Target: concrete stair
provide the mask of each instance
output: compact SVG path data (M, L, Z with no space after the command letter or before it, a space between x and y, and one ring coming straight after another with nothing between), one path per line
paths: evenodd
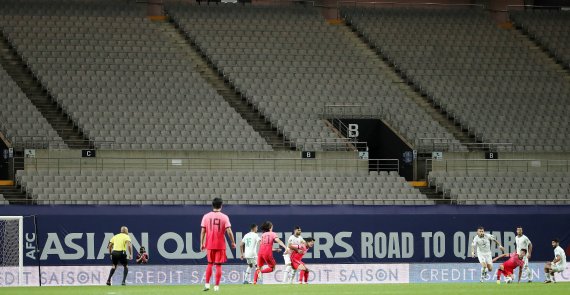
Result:
M52 127L69 147L79 149L91 148L89 140L84 137L81 131L77 129L67 115L44 89L42 85L32 74L26 65L13 48L0 32L0 64L4 69L8 73L34 105L47 120Z
M428 187L420 187L418 188L421 193L426 195L428 199L434 200L435 204L451 204L451 200L450 199L446 199L442 193L435 190L435 188L427 186Z
M169 36L174 43L178 45L181 50L190 59L196 70L241 116L244 119L252 126L255 131L259 133L274 150L296 150L295 145L275 128L265 118L256 108L237 92L235 88L230 82L225 80L223 76L213 64L209 63L205 55L197 45L188 38L185 34L173 20L157 21L155 22L165 34Z
M27 199L25 191L22 190L19 186L13 185L11 186L0 186L0 195L3 195L4 199L8 200L11 205L18 204L18 205L22 205L31 204L31 200Z

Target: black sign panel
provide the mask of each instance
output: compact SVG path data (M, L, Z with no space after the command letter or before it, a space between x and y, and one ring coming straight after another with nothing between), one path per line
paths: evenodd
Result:
M316 152L314 151L302 151L302 158L305 159L312 159L316 158Z
M485 155L485 159L489 159L493 160L495 159L499 159L499 156L498 152L486 152Z
M87 150L82 150L82 157L88 157L86 158L96 157L96 151L94 149L91 149Z

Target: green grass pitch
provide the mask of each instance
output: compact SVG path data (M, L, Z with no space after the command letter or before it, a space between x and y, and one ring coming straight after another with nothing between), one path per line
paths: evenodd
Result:
M509 295L543 295L570 294L570 283L545 284L537 282L536 283L506 284L497 285L492 283L479 284L475 283L464 284L460 283L436 284L394 284L372 285L264 285L222 285L219 292L202 292L202 286L197 285L179 286L96 286L68 287L16 287L0 288L0 293L4 295L21 294L63 295L70 294L93 295L111 295L192 294L211 294L272 295L351 294L393 294L398 295L445 294L456 295L460 294Z

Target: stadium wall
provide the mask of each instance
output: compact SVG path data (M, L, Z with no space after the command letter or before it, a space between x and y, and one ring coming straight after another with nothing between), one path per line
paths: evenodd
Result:
M286 238L294 225L301 225L305 236L314 236L318 242L305 258L312 271L312 283L409 283L432 282L465 282L478 281L479 268L476 259L470 258L470 241L477 226L483 225L503 243L509 252L514 250L515 226L522 225L534 246L531 267L536 279L541 276L543 262L552 259L551 238L559 237L563 247L569 247L570 231L566 225L570 223L570 206L229 206L223 209L230 217L238 242L248 230L249 224L272 220L279 237ZM130 284L185 284L200 283L203 278L205 254L199 250L200 217L211 208L204 206L7 206L0 208L0 215L36 216L38 230L35 236L32 217L25 218L24 252L26 269L24 278L27 285L38 285L40 270L42 285L78 285L103 284L108 273L109 259L106 248L109 239L124 225L128 225L136 250L141 245L146 247L150 256L149 264L131 266ZM242 283L243 261L237 258L241 253L228 248L229 265L223 270L225 283ZM4 269L0 271L0 285L16 285L13 273ZM279 283L282 276L279 266L276 272L266 278L265 283ZM38 261L35 252L36 241L41 251L39 256L42 267L38 270ZM570 279L570 274L567 270L560 279ZM496 255L500 252L494 244L492 251ZM282 259L276 254L278 264L282 264Z

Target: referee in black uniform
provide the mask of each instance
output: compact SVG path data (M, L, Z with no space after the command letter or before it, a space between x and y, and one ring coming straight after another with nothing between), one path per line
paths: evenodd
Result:
M126 285L126 279L128 272L128 261L132 259L132 255L133 251L130 237L128 233L128 229L125 225L121 227L121 232L113 237L110 241L108 246L109 252L111 255L113 265L108 278L106 284L110 286L111 284L111 279L115 271L119 262L124 268L122 285ZM128 255L126 254L128 249Z

